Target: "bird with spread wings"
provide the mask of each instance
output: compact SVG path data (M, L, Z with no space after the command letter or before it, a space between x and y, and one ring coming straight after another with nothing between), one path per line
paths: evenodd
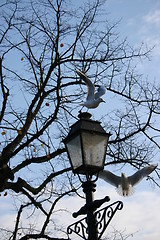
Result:
M148 176L150 174L156 169L157 165L153 164L143 168L132 175L128 177L123 173L122 172L121 176L118 176L109 171L105 170L99 173L99 177L101 178L112 185L117 187L116 188L117 192L122 196L128 196L134 193L134 189L133 186L134 186L140 182L143 178Z

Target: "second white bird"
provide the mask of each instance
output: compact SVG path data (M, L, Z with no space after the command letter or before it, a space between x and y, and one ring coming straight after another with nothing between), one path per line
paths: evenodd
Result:
M114 186L116 186L117 193L121 195L122 196L128 196L134 193L134 189L133 186L137 184L145 177L146 177L156 169L157 165L152 164L152 165L147 166L138 171L134 174L128 177L123 173L122 173L121 177L116 175L109 171L105 170L99 173L99 177L106 181L107 182Z

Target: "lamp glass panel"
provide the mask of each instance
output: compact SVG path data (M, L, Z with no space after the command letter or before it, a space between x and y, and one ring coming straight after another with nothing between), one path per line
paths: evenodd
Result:
M82 155L80 136L76 136L76 137L72 139L66 144L67 146L68 153L70 158L71 164L72 162L73 169L75 169L81 166L82 164Z
M84 159L85 165L100 167L103 167L105 154L106 154L106 147L108 142L108 138L105 136L96 134L88 133L84 133L83 131L82 135L83 149Z

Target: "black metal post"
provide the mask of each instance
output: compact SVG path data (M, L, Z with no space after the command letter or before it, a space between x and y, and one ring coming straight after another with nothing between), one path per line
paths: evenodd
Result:
M94 210L93 208L87 207L87 217L88 233L88 240L97 240L97 232L96 221L95 217ZM88 180L82 184L83 190L86 195L86 206L91 206L89 205L93 204L93 192L97 191L96 190L96 184L90 180Z

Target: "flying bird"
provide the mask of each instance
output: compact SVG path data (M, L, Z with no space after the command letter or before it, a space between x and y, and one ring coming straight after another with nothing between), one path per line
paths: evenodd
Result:
M75 69L78 75L83 79L86 84L88 88L88 92L87 96L86 101L81 104L81 105L86 107L89 108L94 108L98 107L98 105L102 102L106 102L100 97L105 94L106 90L105 86L101 86L99 87L97 92L95 94L95 88L93 84L89 78L83 73L80 70L76 69Z
M133 186L137 184L145 177L146 177L156 169L157 165L153 165L155 164L144 167L140 170L139 170L134 174L128 177L123 173L122 172L121 177L116 175L109 171L105 170L99 173L99 177L106 181L107 182L114 186L116 186L117 193L124 197L127 196L131 195L134 193L134 189Z

